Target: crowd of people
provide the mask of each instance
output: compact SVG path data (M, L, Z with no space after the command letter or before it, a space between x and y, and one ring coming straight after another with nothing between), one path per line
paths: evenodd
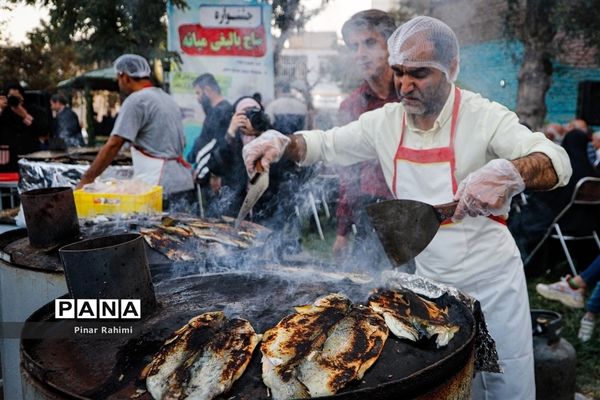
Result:
M544 133L534 132L519 122L517 115L502 106L454 85L460 69L459 43L452 29L438 19L418 16L397 28L391 15L374 9L356 13L343 25L343 38L364 80L339 107L338 126L328 130L306 130L307 107L291 94L289 83L277 84L277 99L265 106L259 96L249 94L229 103L214 76L206 72L193 81L193 87L206 118L189 154L184 154L184 134L178 106L168 94L151 84L148 61L135 54L124 54L113 63L121 92L127 95L108 140L78 185L95 181L126 142L130 143L135 177L164 187L170 211L202 209L205 217L236 216L259 165L269 176L269 187L251 213L252 220L277 229L294 223L294 208L299 184L305 179L306 167L320 162L339 166L340 186L337 213L337 235L332 251L340 261L359 258L373 263L384 254L365 215L366 205L391 198L416 200L432 204L458 202L453 218L445 221L429 246L416 259L416 273L462 290L479 300L496 345L503 374L478 373L474 380L474 398L535 399L530 312L522 261L572 196L574 186L582 177L597 175L600 162L600 133L591 133L583 120L574 120L565 127L550 123ZM16 155L33 149L51 127L40 128L46 119L23 101L22 88L16 87L0 98L1 118L19 127L23 147ZM590 269L557 284L537 286L540 294L581 307L584 293L598 281L598 258ZM60 96L52 96L53 108L57 115L51 137L70 146L82 144L73 117ZM598 290L594 291L581 325L580 339L589 340L598 308ZM573 214L574 230L583 224L597 224L600 219ZM511 198L525 191L526 201L511 210Z
M600 137L600 132L592 133L584 120L574 119L564 126L554 123L548 124L544 129L546 136L562 147L568 155L573 172L566 186L547 192L539 192L525 191L525 201L516 201L509 220L509 228L515 237L522 259L526 260L543 237L555 218L570 202L577 182L584 177L600 176L600 171L598 157L600 157L600 140L592 137ZM565 235L583 232L600 231L600 214L589 215L590 210L582 209L570 209L561 227Z
M41 150L63 150L69 147L79 147L85 145L81 125L77 114L69 107L67 97L57 92L50 97L49 104L45 107L37 102L27 98L25 90L20 83L15 82L6 84L0 97L0 146L5 154L0 157L0 172L18 172L18 156Z

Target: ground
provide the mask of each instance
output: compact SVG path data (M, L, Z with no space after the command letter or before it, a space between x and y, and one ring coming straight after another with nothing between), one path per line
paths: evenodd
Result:
M548 269L535 278L528 278L528 289L531 309L545 309L555 311L561 314L563 319L563 327L561 336L573 345L577 354L576 391L592 399L600 399L600 326L596 326L592 340L582 344L577 337L579 322L585 311L571 309L558 302L547 300L538 295L535 289L535 285L540 282L548 283L558 281L562 275L566 275L570 271L563 258L555 257L555 265L551 265ZM321 221L325 237L325 241L320 240L317 231L307 224L304 225L302 238L305 251L321 259L331 260L331 250L335 235L335 221L326 219L322 217Z

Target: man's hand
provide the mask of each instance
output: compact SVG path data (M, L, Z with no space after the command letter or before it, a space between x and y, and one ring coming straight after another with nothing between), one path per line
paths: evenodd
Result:
M76 190L82 188L84 184L90 183L94 181L96 177L100 175L112 161L119 151L125 141L124 138L117 135L111 135L107 143L103 146L90 167L85 173L76 187Z
M11 107L12 111L17 115L22 118L24 124L28 126L30 126L31 125L33 121L33 117L29 114L23 105L23 103L20 103L19 105L15 107Z
M467 215L474 217L480 215L484 216L495 215L503 215L508 213L512 197L525 189L525 183L515 165L510 161L502 159L497 159L489 162L479 169L470 174L461 182L453 199L459 202L452 220L458 221L461 220Z
M8 101L6 96L2 95L0 95L0 114L8 105Z
M269 171L270 164L271 164L280 160L284 153L286 148L291 141L288 137L275 130L269 130L264 133L244 146L242 153L246 168L249 176L253 176L255 173L255 165L258 160L261 159L261 164L265 171Z
M75 190L82 189L84 185L91 183L95 180L93 179L89 179L91 178L87 177L84 175L76 186Z
M345 256L347 254L349 245L349 241L347 236L339 235L338 234L332 248L333 256L336 260L342 260Z
M211 189L214 194L218 194L220 191L222 185L221 181L221 177L217 176L211 174L209 181L209 185Z

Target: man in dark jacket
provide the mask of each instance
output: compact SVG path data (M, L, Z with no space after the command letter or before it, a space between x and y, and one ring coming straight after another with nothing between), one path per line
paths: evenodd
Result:
M9 157L0 157L0 172L18 172L18 156L30 153L39 150L43 139L49 134L49 123L47 114L40 108L34 105L25 102L25 93L23 87L18 83L12 83L5 86L5 95L0 97L0 144L1 150L5 150L8 146Z
M58 94L54 94L50 100L51 109L56 114L52 124L52 129L50 141L50 149L65 149L68 147L79 147L84 145L84 142L78 117L70 108L66 107L67 103L67 99L62 95Z
M193 83L194 88L198 101L202 107L206 116L202 129L199 135L195 140L191 151L187 155L188 162L193 163L197 163L198 179L207 182L210 175L207 166L212 153L218 144L224 143L224 135L227 130L233 112L231 104L225 99L217 82L213 75L209 73L205 73L196 78Z

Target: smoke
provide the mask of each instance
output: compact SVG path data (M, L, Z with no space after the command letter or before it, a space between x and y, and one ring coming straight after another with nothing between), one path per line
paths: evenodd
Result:
M332 206L330 212L335 215L334 204L339 195L336 180L322 179L314 169L299 171L293 163L280 162L278 167L274 165L270 175L270 187L251 214L249 219L274 230L268 240L257 249L241 251L225 246L215 246L209 249L200 248L196 251L206 254L203 265L196 270L213 273L220 271L263 272L266 266L271 274L277 273L276 265L287 266L300 259L305 264L296 266L297 270L285 270L291 281L317 279L332 281L339 278L328 274L332 272L361 273L375 279L383 270L391 268L378 241L366 221L355 221L358 233L354 239L350 236L353 247L351 255L337 263L313 262L307 254L301 251L302 222L313 218L314 202L324 199ZM323 35L324 40L312 40L308 35L292 37L280 56L277 81L290 82L293 89L303 93L304 100L308 103L307 126L326 129L357 119L359 115L339 115L338 110L340 102L365 81L369 82L384 77L390 79L385 40L393 30L393 14L391 25L388 19L377 20L377 13L366 14L365 20L358 21L355 28L345 32L344 43L340 43L334 33L333 38ZM218 193L206 184L202 191L202 203L207 217L236 216L245 195L246 172L243 168L230 175L239 177L238 182L226 182L223 178ZM363 36L374 32L381 37L381 45L369 51L357 51L357 46L362 45ZM364 97L358 96L357 101L361 110L366 110L369 106ZM196 215L198 207L197 203L181 209ZM362 196L360 185L352 186L354 198ZM336 93L326 93L322 89L337 85L339 89ZM175 275L195 270L180 266ZM235 165L227 164L226 168L231 172ZM335 169L327 174L338 173Z

